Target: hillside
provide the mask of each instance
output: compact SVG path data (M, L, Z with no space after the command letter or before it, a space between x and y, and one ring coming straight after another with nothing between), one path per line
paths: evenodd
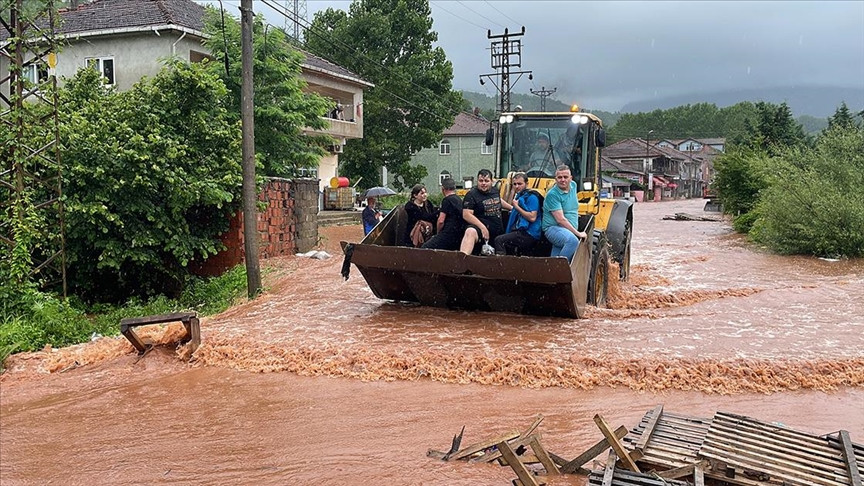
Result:
M804 115L821 118L831 116L839 105L845 101L851 112L857 112L864 109L864 88L808 87L779 87L770 89L749 89L731 90L707 93L693 93L649 100L634 101L626 104L621 111L627 113L649 112L658 109L667 109L679 106L704 102L712 103L721 108L745 101L764 101L778 104L785 101L789 106L796 117Z
M463 98L469 102L472 106L480 108L483 115L489 118L493 118L497 110L498 99L482 93L467 91L462 91ZM517 105L521 105L524 111L540 111L540 105L541 101L540 97L532 94L518 93L511 93L511 105L514 109ZM603 120L604 126L611 126L617 121L620 116L618 112L613 113L600 110L593 110L589 107L581 107L582 110L595 114ZM546 100L546 111L569 111L570 105L549 96Z

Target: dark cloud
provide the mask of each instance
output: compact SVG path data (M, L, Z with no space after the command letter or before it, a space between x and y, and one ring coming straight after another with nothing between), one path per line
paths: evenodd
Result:
M481 0L431 1L438 42L454 65L454 88L495 94L495 87L479 85L478 75L495 71L490 67L488 29L494 34L503 33L505 27L517 32L524 25L522 69L534 71L534 81L523 78L514 85L514 91L527 93L530 89L557 88L556 98L596 109L618 110L627 102L691 93L702 93L722 90L801 86L824 86L864 88L864 1L775 1L755 2L737 1L645 2L489 1ZM308 19L318 10L330 7L347 9L349 2L307 0Z

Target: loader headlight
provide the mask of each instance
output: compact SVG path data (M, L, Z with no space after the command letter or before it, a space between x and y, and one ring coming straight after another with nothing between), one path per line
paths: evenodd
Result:
M580 115L576 114L578 115L573 115L571 118L571 122L575 124L586 124L588 121L588 117L583 115Z

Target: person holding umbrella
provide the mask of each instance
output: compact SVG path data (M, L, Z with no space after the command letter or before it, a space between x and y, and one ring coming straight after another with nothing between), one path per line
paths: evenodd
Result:
M376 209L376 197L366 197L367 205L362 212L362 218L364 230L364 235L367 235L378 223L381 217L381 212Z
M376 197L387 196L397 194L390 188L377 186L366 190L362 196L367 200L367 207L363 210L362 215L364 230L364 235L368 234L375 227L382 217L382 213L376 208Z

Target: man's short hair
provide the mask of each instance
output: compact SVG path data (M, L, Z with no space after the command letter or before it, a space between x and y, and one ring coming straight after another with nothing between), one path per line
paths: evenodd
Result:
M478 178L481 177L487 177L491 179L492 177L492 172L488 169L482 169L478 171Z
M443 179L441 184L442 190L451 191L455 191L456 187L455 185L455 181L451 178L447 178Z
M522 179L523 181L527 183L527 177L526 173L522 172L518 172L514 174L513 173L512 179L514 179L514 180L518 178Z
M564 164L560 164L556 169L556 172L565 170L567 171L571 171L571 169L568 165Z
M549 141L549 137L546 133L540 132L537 137L538 140L544 139L548 142Z

